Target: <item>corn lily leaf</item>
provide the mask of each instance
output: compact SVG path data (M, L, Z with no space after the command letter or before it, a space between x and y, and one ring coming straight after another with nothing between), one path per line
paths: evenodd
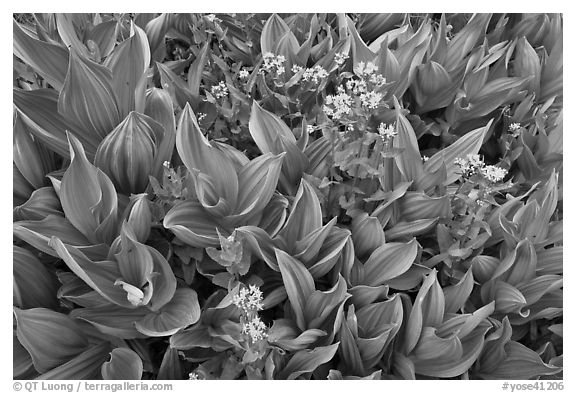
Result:
M286 152L282 168L282 183L287 187L289 187L288 191L292 192L292 188L302 176L308 165L308 158L297 145L297 141L293 133L283 121L276 115L264 109L254 100L252 104L251 113L249 123L249 131L256 144L262 153L270 153L279 154Z
M131 26L130 37L119 44L106 59L103 64L112 71L112 87L117 99L119 115L122 118L128 115L132 110L137 110L136 105L138 101L143 102L144 97L139 97L136 95L145 93L143 89L137 89L146 77L145 72L148 68L150 64L150 47L145 32L139 27L132 22Z
M46 268L32 253L25 249L17 246L13 246L13 304L22 309L26 309L39 307L43 308L54 309L58 307L56 293L58 288L58 284L55 275Z
M389 287L385 285L375 286L375 287L364 285L356 285L356 286L349 288L348 292L352 295L351 300L355 307L358 308L368 305L387 298L388 294Z
M390 240L395 240L409 238L414 237L421 234L427 233L435 228L439 220L438 218L430 218L426 219L422 219L409 222L399 222L389 229L384 232L387 239Z
M417 139L412 126L402 112L398 100L395 98L396 128L398 135L393 139L393 148L403 149L402 154L394 158L399 169L402 174L404 181L413 181L419 179L423 173L423 167Z
M236 228L237 233L243 234L248 246L249 250L259 258L265 261L268 266L275 271L279 271L278 263L276 257L274 247L278 245L276 241L265 231L262 228L254 226L244 226L242 227Z
M84 44L79 38L74 27L73 22L75 15L70 13L56 13L55 16L56 25L58 33L62 41L66 47L71 48L82 54L85 58L89 58L90 54L87 47ZM82 15L76 14L77 17Z
M69 55L68 50L60 45L39 40L27 34L18 24L14 19L13 24L13 43L14 55L21 59L29 65L51 85L57 91L61 91L66 75L66 71L68 67L68 59Z
M276 14L272 14L268 19L264 25L260 38L260 44L262 53L274 53L275 48L281 37L285 35L290 30L288 26L284 20Z
M262 211L268 204L272 198L279 178L284 154L277 155L265 154L252 160L238 172L238 178L239 188L235 212L237 213L231 219L236 220L240 219L247 221L256 214Z
M307 322L305 312L309 299L315 291L314 281L311 275L302 263L292 257L285 252L279 249L275 249L275 253L278 264L290 303L295 315L298 327L303 331L307 330Z
M542 249L537 251L537 261L536 272L540 275L559 274L563 274L563 246L558 246L548 249Z
M315 278L324 276L326 274L337 264L340 257L346 258L346 245L349 244L350 234L349 230L333 227L327 238L323 242L318 252L316 260L314 263L310 262L305 262L310 272ZM353 258L353 250L349 254L348 258Z
M372 62L376 57L376 53L372 52L366 44L358 32L353 21L351 20L349 16L346 16L346 20L347 28L349 33L352 38L351 44L351 48L352 60L354 67L360 62Z
M360 258L370 255L373 251L385 243L385 235L381 224L376 217L370 217L367 213L363 212L352 219L351 234L356 255Z
M182 369L178 352L176 349L168 347L163 357L163 359L158 372L158 379L167 380L176 380L182 377Z
M319 200L311 185L304 179L302 179L294 200L292 209L284 227L279 231L278 236L284 238L288 244L292 244L304 238L314 231L322 227L322 214Z
M503 348L506 353L505 359L498 364L498 366L488 373L480 375L487 379L530 379L537 376L548 375L553 375L561 371L562 368L546 364L542 361L538 354L521 344L515 341L508 341Z
M238 193L238 180L236 172L233 166L222 152L210 144L201 131L195 116L190 106L186 105L181 116L176 137L176 146L179 154L187 168L191 171L197 170L201 173L207 175L215 188L216 195L225 200L232 206L236 204Z
M475 14L468 22L464 28L457 33L451 41L448 47L445 62L447 70L450 71L456 68L465 57L476 45L478 41L486 30L492 15L487 13L485 14Z
M347 286L343 277L339 276L337 282L334 287L326 291L315 290L310 296L308 296L304 304L303 313L307 328L312 329L320 328L327 319L330 313L349 297L347 293Z
M152 221L152 214L150 206L150 202L148 199L148 194L142 193L143 194L131 195L129 204L125 209L121 221L124 222L125 220L134 232L136 240L141 243L145 243L149 237Z
M442 165L445 165L447 174L446 185L451 184L457 180L460 175L457 167L455 163L456 158L464 158L469 154L477 154L491 125L493 120L490 120L487 125L469 132L465 135L449 146L441 150L432 156L424 165L425 170L431 173L440 169Z
M476 360L480 354L484 343L484 337L486 329L480 327L472 334L468 335L465 339L461 340L461 348L463 355L460 357L450 357L440 360L435 358L431 359L422 360L415 356L410 357L414 363L416 373L423 375L442 378L450 378L458 376L466 372ZM445 346L451 346L448 342Z
M116 237L117 201L117 195L113 184L103 172L88 161L81 143L72 135L68 134L72 162L63 176L60 191L60 197L63 210L68 220L93 243L110 243Z
M25 179L36 189L40 188L44 185L46 170L42 161L42 154L39 146L35 143L30 134L28 129L21 116L16 111L13 126L13 161L16 166Z
M49 242L52 237L58 237L64 243L80 250L91 259L105 258L109 249L108 245L104 244L93 244L82 234L67 220L63 217L54 215L50 215L39 221L18 221L13 224L13 234L17 237L39 250L53 256L58 257L57 253L49 246Z
M19 206L15 207L13 211L15 220L28 220L37 221L42 220L51 215L59 216L63 216L63 214L59 199L54 191L53 187L43 187L34 191L26 202Z
M306 348L317 341L319 338L328 335L325 331L318 329L309 329L300 333L297 327L293 325L292 321L285 319L278 319L274 321L273 325L268 332L268 342L273 343L287 351L298 351Z
M106 342L102 342L89 348L69 361L39 376L37 379L44 380L92 380L101 378L101 365L108 357L110 353L110 343Z
M167 32L171 25L173 18L173 14L167 13L163 13L151 20L146 24L145 29L150 44L151 58L156 61L161 61L164 59L166 50L165 43L165 37Z
M434 268L425 278L411 309L405 330L405 336L404 353L410 353L415 347L419 339L423 329L426 325L427 315L433 316L435 319L442 318L444 307L440 307L440 301L432 302L439 306L434 309L425 309L424 305L426 298L434 285L437 281L436 276L437 272Z
M105 334L123 339L130 339L145 338L146 336L135 329L135 323L145 317L150 311L143 307L132 309L127 309L114 304L107 304L86 308L78 308L73 310L70 314L71 317L79 319L88 322L101 332Z
M99 53L102 58L109 56L116 44L116 38L118 33L119 27L117 20L111 20L109 21L100 23L95 25L87 34L86 42L92 41L96 44Z
M73 272L104 298L113 303L126 308L135 308L134 304L128 301L126 292L122 288L115 284L116 280L122 278L116 262L110 261L93 262L80 252L72 247L64 245L60 239L52 237L49 244L64 261Z
M208 214L200 203L196 201L188 200L177 203L165 216L163 222L164 227L171 230L176 236L179 239L185 243L194 247L198 247L219 246L219 238L216 229L219 225L215 218Z
M192 94L187 85L166 63L158 63L157 61L156 66L160 75L162 88L168 92L173 102L183 109L188 104L197 107L200 102L200 97Z
M399 208L401 212L402 219L408 221L415 221L425 219L447 218L450 213L450 204L448 196L446 195L442 197L431 197L421 192L414 192L408 191L398 202Z
M133 111L103 139L96 152L94 164L107 174L118 190L126 194L143 192L147 187L149 180L149 175L157 174L159 170L157 159L158 149L164 137L164 130L161 125L148 116Z
M297 378L304 374L312 372L319 366L330 361L336 353L340 343L338 342L328 346L315 348L311 350L303 350L296 352L283 369L276 375L275 379L285 379L292 380Z
M35 367L39 372L43 373L64 363L83 351L88 347L88 341L79 326L67 315L43 308L36 308L22 311L14 306L14 314L16 319L18 339L30 354Z
M13 374L14 378L21 378L23 379L30 374L34 373L38 372L34 369L32 360L29 354L25 348L21 345L17 338L16 332L14 329L13 334Z
M407 243L387 243L377 248L370 256L364 265L365 269L365 279L363 284L373 286L384 284L387 281L399 276L408 270L417 256L418 245L417 240L413 239Z
M143 365L142 360L137 353L128 348L114 348L111 353L111 359L108 361L103 363L101 369L103 380L140 380L143 372Z
M82 131L83 127L78 126L77 124L58 113L58 103L59 95L54 89L41 89L26 91L14 89L13 94L14 104L27 127L29 131L47 146L51 150L61 155L66 158L70 158L70 154L66 130L75 135L86 149L86 153L89 159L93 160L97 148L102 138L97 134Z
M541 67L540 60L536 52L524 36L518 39L515 49L514 64L514 76L523 77L532 77L528 85L529 91L535 93L538 98L540 91Z
M142 320L135 322L136 329L145 335L153 337L170 336L182 329L197 322L200 318L200 308L196 292L190 288L178 288L171 300L156 312L147 314Z
M448 313L456 313L459 309L463 308L472 291L474 284L473 270L469 269L464 275L458 283L443 288L445 300L445 311Z
M342 323L339 332L340 345L338 349L341 357L347 368L347 372L357 375L365 375L365 370L359 348L356 342L357 338L357 330L355 322L354 306L353 305L348 308L348 317Z
M526 301L527 305L531 305L539 301L545 294L563 287L563 278L559 275L543 275L526 282L517 285L518 290L522 293Z
M122 119L113 87L112 76L110 69L85 58L73 48L70 53L70 58L67 76L58 100L58 113L78 124L82 125L85 132L93 133L102 138L108 134Z

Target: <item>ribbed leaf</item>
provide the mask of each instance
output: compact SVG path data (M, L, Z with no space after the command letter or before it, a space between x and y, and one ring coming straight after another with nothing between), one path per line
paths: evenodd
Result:
M93 380L101 378L101 364L109 357L110 349L110 342L104 342L91 347L71 360L39 376L38 379L43 380Z
M82 146L76 138L68 134L72 162L63 176L60 191L60 197L63 210L68 220L93 243L110 243L114 238L117 230L115 223L117 216L117 195L113 184L105 174L89 162Z
M41 89L26 91L14 89L13 94L14 104L30 132L37 138L44 143L46 147L66 158L70 158L70 155L66 131L68 131L77 137L81 142L86 150L86 154L91 161L102 138L98 134L92 133L88 133L81 127L58 113L58 103L59 95L54 89Z
M101 369L103 380L140 380L143 372L143 365L142 360L137 353L128 348L115 348L111 353L111 359L103 364Z
M174 205L164 218L163 223L164 227L171 230L175 234L178 239L191 246L196 247L200 247L219 246L219 241L216 229L218 225L214 218L207 213L199 202L190 201L182 201Z
M60 239L53 237L50 242L50 245L64 261L69 268L88 285L106 299L111 302L123 307L130 308L136 307L127 300L127 294L121 287L115 284L116 280L122 277L116 263L110 261L92 262L77 250L69 246L65 246Z
M226 200L232 207L236 204L238 193L238 178L234 167L226 155L215 147L211 145L201 131L195 116L190 106L186 105L181 116L176 137L176 146L179 154L186 167L191 171L196 170L203 174L207 175L215 188L216 197Z
M111 70L87 59L73 49L70 52L70 58L67 76L58 101L58 112L75 123L81 125L85 133L94 133L102 138L111 132L122 119L113 87Z
M56 294L58 288L58 284L54 273L48 270L32 253L25 249L17 246L13 246L13 304L22 309L40 307L52 309L56 309L58 305Z
M137 330L146 335L152 337L170 336L174 334L179 330L197 322L200 317L200 308L196 292L190 288L180 288L176 290L173 298L164 306L156 312L147 315L135 324Z
M65 48L59 45L39 40L30 36L24 32L15 20L13 20L13 45L14 55L21 59L29 65L51 85L57 91L61 90L65 80L69 59L69 53Z
M395 97L396 127L397 135L393 141L393 147L399 149L403 149L402 153L394 158L399 169L403 175L404 181L413 181L419 179L423 174L423 166L417 139L413 127L402 112L398 101Z
M50 215L63 216L62 210L59 199L54 191L53 187L43 187L34 191L28 200L23 204L14 208L14 220L42 220Z
M276 14L272 14L268 19L264 25L260 38L260 42L261 50L263 54L268 52L273 53L279 40L286 32L290 30L288 26L284 20Z
M63 42L67 47L72 49L81 54L87 59L90 55L88 48L84 44L79 38L76 31L73 21L75 14L67 13L56 13L55 16L56 25L58 33ZM77 14L75 15L82 16L81 14Z
M118 110L121 118L127 116L132 110L137 110L136 104L139 100L143 104L144 96L139 97L136 95L145 93L143 89L138 89L138 85L144 82L142 80L145 76L145 72L148 68L150 64L150 49L146 35L142 29L132 23L131 28L131 36L119 44L105 60L104 65L112 71L112 87L117 98L118 106Z
M414 261L417 255L418 245L417 240L413 239L407 243L388 243L381 246L374 251L364 265L366 272L366 276L364 284L374 286L380 285L391 279L399 276L403 273L407 271Z
M263 210L271 199L276 187L280 173L282 162L284 155L279 155L265 154L254 159L248 165L244 166L238 174L239 191L236 210L236 214L249 217Z
M430 158L424 165L426 171L430 172L434 172L440 169L442 165L446 165L447 178L445 184L451 184L458 179L460 175L457 167L454 161L457 158L465 158L469 154L477 154L490 127L493 120L490 120L486 126L477 129L469 132L465 135L449 146L439 151Z
M338 280L334 287L326 291L315 291L305 299L304 308L304 317L307 329L315 329L321 327L331 312L343 302L348 296L346 291L347 287L346 283L342 276L338 276Z
M143 334L137 331L135 327L135 322L142 319L149 311L145 308L141 307L134 309L128 309L112 304L107 304L88 308L80 308L74 309L69 316L88 322L101 332L111 336L123 339L127 339L146 338Z
M276 257L278 264L290 303L295 315L298 327L303 331L307 329L304 311L311 295L315 290L314 282L311 275L302 263L292 257L283 251L275 248Z
M312 350L305 350L299 351L295 354L281 371L276 375L275 379L286 379L290 380L295 379L302 375L314 371L319 366L331 360L335 354L340 344L339 342L325 347L318 347Z
M36 308L28 310L20 310L14 306L14 314L16 318L18 339L30 354L35 368L42 373L46 372L68 361L88 347L88 341L79 326L67 315L43 308Z
M472 269L469 269L458 283L443 288L445 300L445 311L448 313L455 313L464 306L470 295L472 291L474 283L474 279L472 273Z
M322 226L322 213L319 200L311 185L304 179L302 179L293 203L292 209L284 227L279 233L279 236L285 239L288 244L293 244L297 241L302 239L309 234Z

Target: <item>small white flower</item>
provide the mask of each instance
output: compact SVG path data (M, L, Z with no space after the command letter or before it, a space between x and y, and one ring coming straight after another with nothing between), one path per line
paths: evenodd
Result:
M199 122L205 119L207 115L205 114L207 113L199 112L197 115L197 119Z
M373 91L372 91L365 93L361 93L360 98L362 105L370 109L377 109L380 105L381 102L383 98L383 94L379 93Z
M239 71L239 78L243 79L247 79L249 76L249 72L245 69L243 69Z
M334 59L337 65L340 66L344 64L345 62L349 57L348 55L342 52L343 53L336 53L335 55L335 59Z
M397 135L397 132L392 124L388 125L384 123L380 123L378 127L378 132L381 137L384 141L387 141L393 138Z
M242 327L242 333L248 335L253 343L259 341L268 337L267 330L267 326L261 321L259 317L256 316L250 320L244 323Z
M278 75L280 75L284 74L285 70L285 67L284 66L280 66L276 68L276 74Z
M314 130L315 130L313 125L307 125L307 133L310 134L314 132Z
M190 372L189 375L189 380L199 380L201 379L199 374L196 372Z
M165 168L169 168L170 167L170 163L169 161L165 161L164 160L163 165Z
M303 67L296 64L294 64L291 69L292 73L294 73L294 74L299 72L304 69L303 68Z
M509 131L515 131L519 129L520 129L521 125L518 123L516 122L509 125Z
M423 162L427 162L429 159L429 157L425 155L423 157L422 155L422 160Z
M250 285L249 288L243 287L239 290L238 294L233 296L232 301L235 305L247 314L252 312L256 312L263 309L263 295L260 289L254 285Z
M211 14L204 16L211 22L215 22L213 21L218 20L220 19L216 18L215 14Z
M484 177L491 182L495 183L500 181L503 180L507 173L508 173L506 169L499 167L491 165L489 165L482 168L481 167L481 172Z
M218 85L215 85L211 87L211 92L217 99L225 97L228 95L228 89L225 83L226 82L220 81Z

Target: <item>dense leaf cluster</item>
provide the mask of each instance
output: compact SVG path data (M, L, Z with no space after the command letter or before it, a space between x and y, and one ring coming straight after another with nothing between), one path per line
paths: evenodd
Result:
M58 379L417 379L422 378L529 379L561 375L563 294L562 141L562 16L551 14L22 14L14 17L13 159L14 219L14 378Z

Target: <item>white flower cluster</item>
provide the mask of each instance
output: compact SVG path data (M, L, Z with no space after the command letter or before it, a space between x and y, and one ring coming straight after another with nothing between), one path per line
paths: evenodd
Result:
M511 125L510 123L508 130L512 135L514 137L520 136L521 126L519 123L512 123Z
M243 69L239 71L238 76L241 79L247 79L249 76L249 71L245 69Z
M243 287L239 290L238 294L233 296L232 302L245 313L248 314L252 312L256 312L263 309L263 297L262 293L260 289L254 285L250 285L249 288Z
M362 93L360 96L361 105L369 109L377 109L380 105L383 99L383 94L378 92L372 91L368 91L370 92Z
M202 379L200 375L196 372L190 372L189 375L189 380L198 380Z
M491 165L489 165L481 168L481 172L484 177L491 182L495 183L500 181L503 180L507 173L507 170L503 168Z
M255 317L244 323L242 329L242 333L248 335L253 343L257 342L268 337L267 330L267 326L262 322L258 316Z
M286 59L282 54L277 56L270 52L263 53L263 58L264 62L263 63L260 72L268 74L274 73L278 76L284 74L285 70L284 63Z
M483 176L487 180L493 183L503 180L507 173L508 173L506 169L492 165L486 165L478 154L469 154L464 158L457 158L453 161L460 169L461 173L464 178L468 178L477 173Z
M393 139L393 137L397 135L397 132L392 124L388 125L384 124L385 123L380 123L378 127L378 132L381 137L384 141L388 141L392 139Z
M385 78L380 74L376 74L376 71L378 71L378 67L373 62L369 62L365 63L360 61L354 71L357 76L363 79L369 80L372 83L376 85L381 85L385 82Z
M329 74L328 73L324 68L319 65L316 65L312 68L307 68L304 72L302 78L306 81L311 81L315 84L319 84L320 83L322 79L326 78Z
M323 108L326 115L333 118L337 120L343 117L343 115L350 113L351 109L352 101L352 97L346 93L342 87L338 87L338 91L336 95L328 95L326 98L324 108Z
M315 130L314 126L312 125L307 125L307 133L310 134L314 132Z
M336 53L334 59L336 63L338 66L342 66L349 57L348 55L342 52L343 53Z
M228 89L225 83L226 82L220 81L218 85L215 85L211 87L211 93L214 97L218 99L226 97L228 94Z

